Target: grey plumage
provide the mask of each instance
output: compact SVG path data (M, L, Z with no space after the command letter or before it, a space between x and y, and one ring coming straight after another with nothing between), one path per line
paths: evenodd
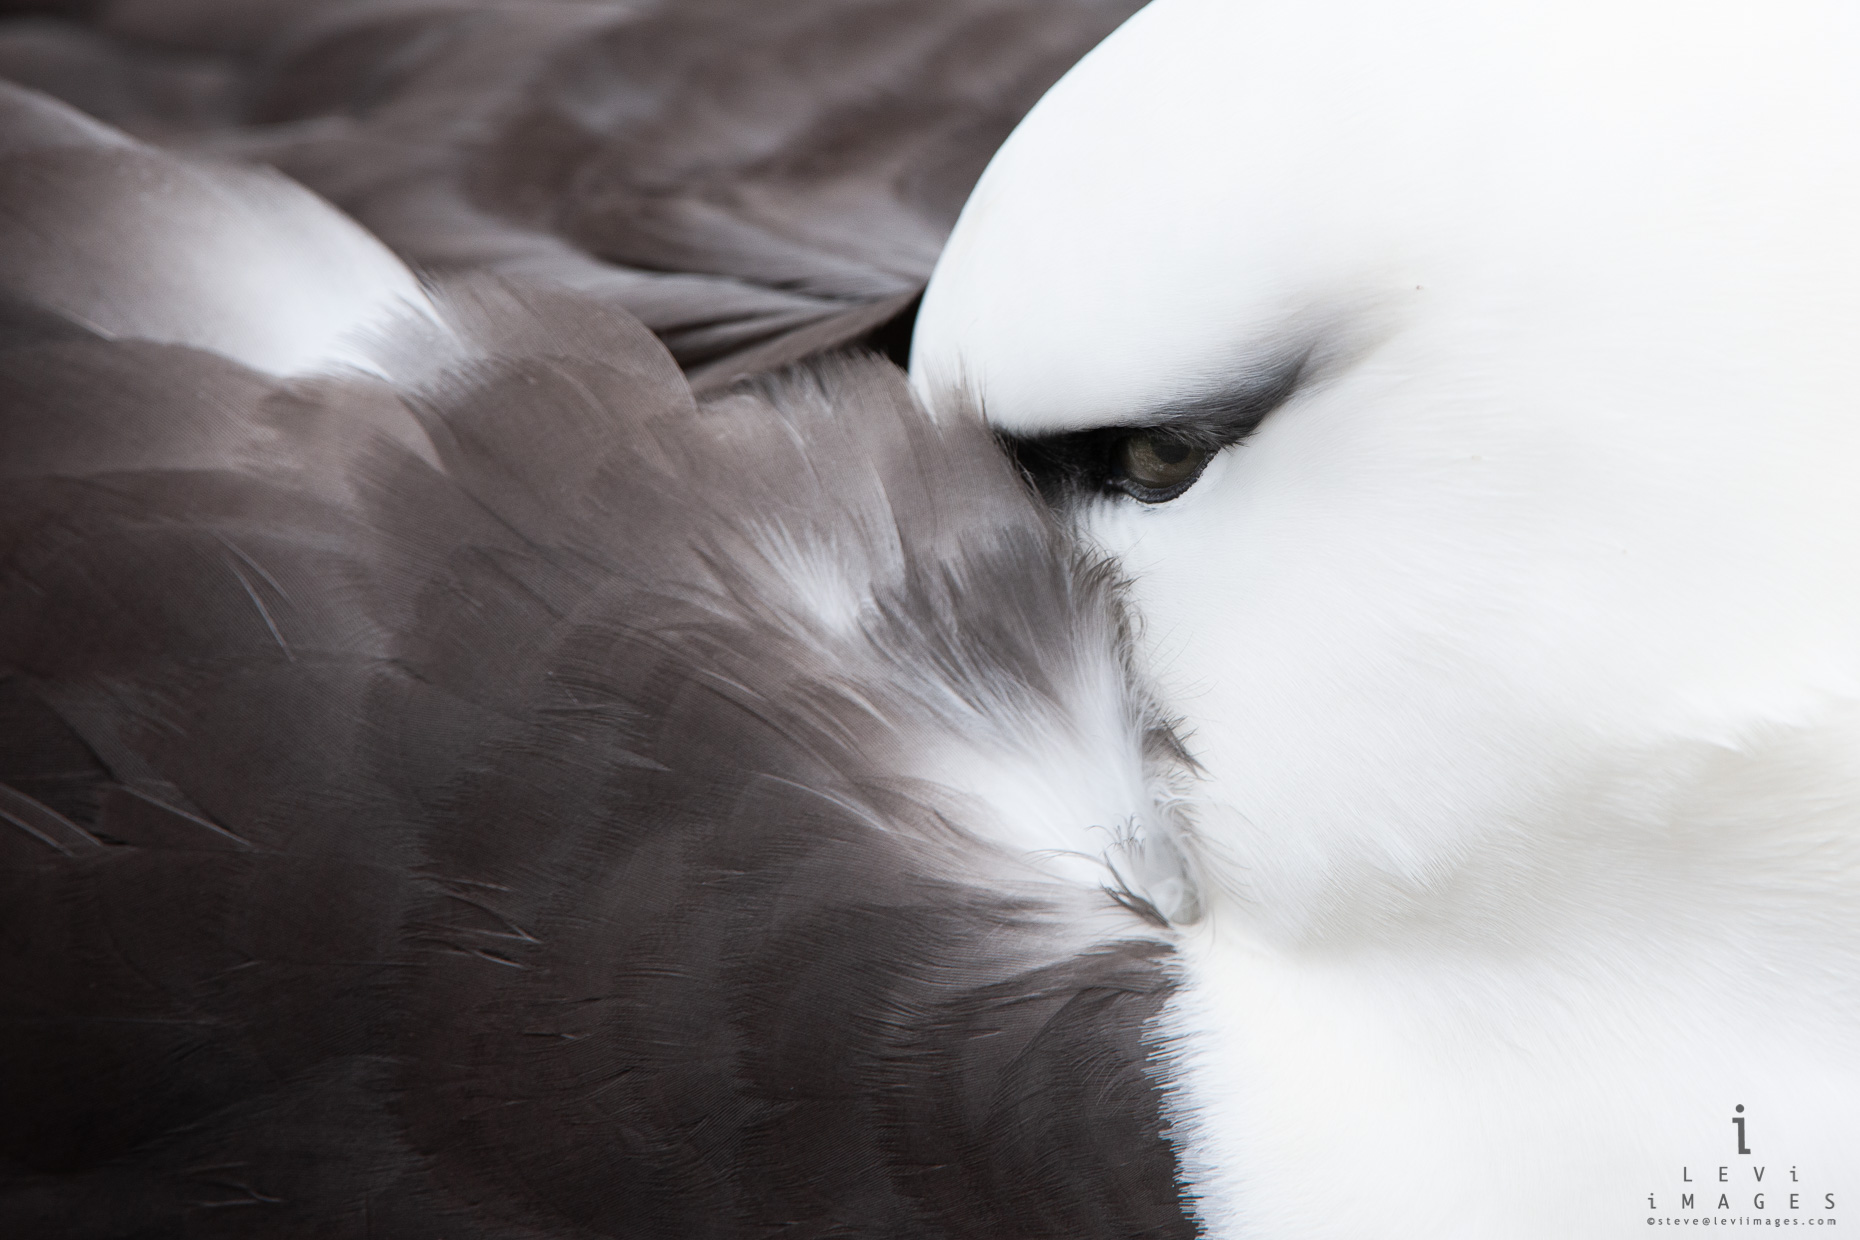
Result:
M1140 6L1130 0L698 0L638 5L554 0L320 4L304 0L122 0L98 6L39 5L84 17L0 26L0 73L57 94L151 140L273 164L343 208L416 267L439 272L486 271L558 283L629 310L660 335L703 390L855 340L909 310L975 177L1021 115L1068 66Z
M73 1236L1188 1236L1160 1095L1168 1054L1150 1023L1171 988L1168 945L1111 895L1054 881L985 832L918 761L944 743L995 745L1027 730L1167 766L1172 750L1124 663L1115 582L1074 550L977 420L929 421L884 361L841 357L696 399L665 346L613 302L570 289L473 275L438 290L439 320L376 346L390 378L349 371L281 380L204 349L102 329L16 287L0 396L0 1195L0 1232ZM1096 711L1111 727L1067 730Z

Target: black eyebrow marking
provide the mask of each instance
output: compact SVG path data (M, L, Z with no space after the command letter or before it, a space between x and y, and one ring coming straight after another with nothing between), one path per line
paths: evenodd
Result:
M1160 428L1191 448L1213 452L1244 440L1293 395L1307 375L1312 352L1308 346L1275 363L1244 374L1203 395L1173 401L1134 414L1126 421L1079 431L1029 436L997 436L1027 479L1048 503L1058 506L1094 496L1120 493L1114 482L1113 454L1120 441L1135 432Z

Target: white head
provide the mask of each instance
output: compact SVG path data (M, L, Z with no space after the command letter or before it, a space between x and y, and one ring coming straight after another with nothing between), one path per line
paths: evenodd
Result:
M1528 857L1530 841L1584 832L1597 814L1670 822L1671 761L1709 761L1696 746L1734 749L1848 706L1860 685L1860 85L1853 14L1818 5L1368 3L1159 0L1072 71L1004 147L971 199L925 298L912 367L932 404L970 395L1007 435L1031 439L1092 428L1185 424L1223 438L1265 416L1177 498L1156 504L1105 491L1076 500L1080 524L1134 576L1149 660L1207 768L1202 826L1253 916L1276 938L1376 933L1424 905L1468 866L1570 867L1568 857ZM1531 911L1510 904L1491 913L1510 924Z
M1282 960L1361 961L1364 979L1453 972L1433 993L1493 995L1427 1016L1472 1046L1542 1027L1538 1000L1577 1013L1664 1000L1728 969L1764 994L1808 970L1846 980L1816 990L1830 1020L1857 1015L1854 891L1860 855L1860 9L1808 0L1758 5L1672 0L1406 0L1157 0L1072 71L1005 144L970 200L924 299L912 378L932 407L972 398L1003 433L1084 471L1066 501L1081 528L1131 575L1144 658L1206 772L1194 805L1210 906L1228 934ZM1141 427L1222 446L1179 497L1146 503L1118 488L1124 439L1067 434Z

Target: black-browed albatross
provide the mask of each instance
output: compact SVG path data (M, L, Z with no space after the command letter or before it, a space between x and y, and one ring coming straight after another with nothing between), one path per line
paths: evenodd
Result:
M1808 1219L1845 1194L1855 1158L1855 837L1848 780L1855 556L1846 401L1846 28L1817 9L1283 6L1161 1L1093 54L1021 127L972 199L926 300L914 371L926 416L880 363L831 361L701 400L628 313L646 287L686 308L655 324L703 387L848 337L910 294L807 255L742 225L781 194L694 192L660 215L627 161L549 145L529 78L448 128L480 65L568 63L592 5L344 6L239 59L261 123L149 137L272 160L344 206L425 271L498 271L421 286L366 234L283 180L141 149L37 97L11 96L8 278L0 657L6 658L7 1104L0 1224L26 1235L1609 1236L1680 1211L1681 1169L1727 1165L1739 1210ZM707 324L681 274L602 269L651 252L738 284ZM542 116L634 117L586 66ZM605 206L605 255L550 197ZM1037 487L1036 504L972 419L979 408ZM288 275L250 283L254 244ZM123 4L111 38L160 9Z

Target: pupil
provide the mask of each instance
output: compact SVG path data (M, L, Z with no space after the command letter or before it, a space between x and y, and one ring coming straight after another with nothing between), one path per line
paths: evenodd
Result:
M1152 439L1150 445L1152 453L1164 464L1173 465L1183 462L1190 455L1190 448L1186 444L1170 440Z

